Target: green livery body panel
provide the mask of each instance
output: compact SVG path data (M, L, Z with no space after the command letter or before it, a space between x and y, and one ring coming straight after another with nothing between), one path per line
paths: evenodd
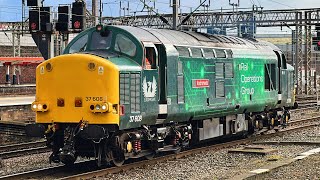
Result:
M125 26L107 26L100 32L101 37L95 40L91 39L98 34L94 27L81 33L67 46L65 53L73 53L76 44L81 42L83 37L88 37L88 41L84 43L85 50L79 49L77 53L88 53L103 57L116 65L120 72L120 100L119 105L123 108L124 112L120 117L119 129L128 129L140 127L144 125L158 125L171 123L188 122L246 113L252 113L286 107L292 107L295 101L293 67L286 63L285 57L280 49L269 43L240 38L191 32L142 28ZM108 49L95 49L95 43L108 36ZM146 64L152 59L150 67ZM103 45L107 44L104 40Z

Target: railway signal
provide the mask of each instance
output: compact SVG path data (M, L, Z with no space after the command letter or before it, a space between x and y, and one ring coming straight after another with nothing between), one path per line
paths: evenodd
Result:
M32 6L39 7L41 3L41 0L27 0L27 6Z
M85 15L86 10L85 3L82 1L77 1L73 3L72 4L72 29L76 31L82 31L85 27L85 19L86 13Z
M40 29L41 31L50 32L52 31L51 14L51 8L49 7L40 7Z
M29 12L29 26L30 32L35 32L40 30L40 13L39 8L32 8L34 9L30 9Z
M56 24L56 30L61 32L65 32L68 31L69 27L70 16L69 15L69 6L59 6L58 9L58 22Z
M46 32L50 32L52 31L51 14L51 8L49 7L34 7L29 10L29 26L30 32L36 32L41 31Z

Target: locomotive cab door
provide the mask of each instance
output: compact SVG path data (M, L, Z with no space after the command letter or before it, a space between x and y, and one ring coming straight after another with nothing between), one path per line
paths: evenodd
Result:
M287 68L285 55L282 52L278 51L274 51L277 57L278 61L278 87L278 104L283 104L282 100L286 100L287 98L287 93L288 89L286 80L287 74Z
M157 118L159 110L158 102L159 100L160 89L158 67L158 53L157 49L153 43L148 43L144 42L144 58L142 64L143 68L142 75L142 79L141 87L142 91L141 98L141 110L142 120L141 124L147 124L149 125L154 124Z

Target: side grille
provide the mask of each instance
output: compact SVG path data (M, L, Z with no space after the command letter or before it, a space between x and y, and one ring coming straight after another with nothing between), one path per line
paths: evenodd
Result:
M140 81L140 74L131 74L130 77L131 86L130 84L131 104L131 112L140 112L140 86L141 88Z
M120 103L123 104L127 104L131 103L129 102L130 94L129 96L130 90L130 84L129 80L130 74L120 74Z
M233 64L231 63L225 63L225 78L233 78Z
M219 98L220 97L224 97L225 96L225 92L224 81L217 81L216 84L216 97Z

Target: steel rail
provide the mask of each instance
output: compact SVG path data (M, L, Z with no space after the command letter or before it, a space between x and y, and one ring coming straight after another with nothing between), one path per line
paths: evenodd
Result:
M34 179L42 179L46 176L50 175L51 177L56 176L62 176L62 172L64 174L67 172L71 172L80 170L84 171L87 170L87 171L96 167L94 161L82 161L76 163L72 166L59 165L51 167L34 170L30 171L13 174L0 177L0 180L8 180ZM84 169L86 170L81 170ZM58 178L53 178L56 179Z
M314 145L318 146L320 145L320 141L314 141L316 142L308 141L265 141L263 142L255 142L252 144L267 145L303 145L316 146Z
M44 141L38 141L34 142L26 143L7 145L3 146L0 146L0 156L2 159L6 159L15 157L33 154L41 153L45 152L49 152L51 150L47 147L46 146L46 142Z

